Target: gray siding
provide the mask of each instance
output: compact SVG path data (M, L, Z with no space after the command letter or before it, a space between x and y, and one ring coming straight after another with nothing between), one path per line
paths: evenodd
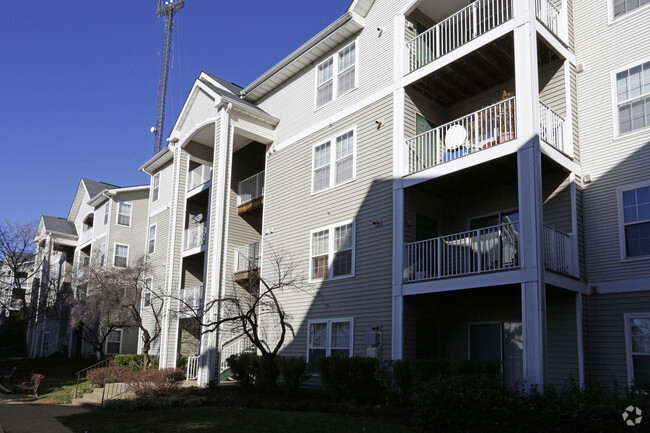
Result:
M575 293L547 286L547 357L548 361L547 374L547 383L562 387L571 378L577 381L579 379L576 307Z
M182 138L192 131L198 124L208 119L216 116L216 109L214 106L214 100L206 94L203 90L199 89L197 96L192 103L192 107L187 116L178 130L181 138Z

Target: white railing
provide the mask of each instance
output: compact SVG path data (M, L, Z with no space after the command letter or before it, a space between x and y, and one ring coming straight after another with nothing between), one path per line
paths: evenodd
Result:
M180 312L197 312L201 307L203 288L202 286L192 286L194 287L185 288L180 291Z
M406 44L409 55L409 72L412 72L440 57L452 51L508 21L512 16L512 5L511 0L477 0L453 15L445 19L431 28L417 36Z
M236 273L259 268L260 251L259 242L255 242L241 247L235 248L234 267L234 272Z
M519 223L507 223L498 225L440 237L406 244L407 268L404 276L405 282L410 282L473 274L515 268L519 266Z
M238 185L238 196L237 205L239 206L264 195L264 188L265 172L263 171L237 183Z
M79 245L85 244L87 242L93 239L93 228L91 227L86 230L82 232L79 238Z
M559 24L560 10L553 4L551 0L536 0L536 15L538 20L543 24L552 32L557 36L559 36Z
M560 151L565 152L564 143L564 126L565 120L547 105L541 101L539 101L540 133L540 139L543 140Z
M250 341L246 335L241 335L223 345L220 352L220 374L229 368L230 368L227 362L228 357L232 355L236 355L254 349Z
M568 275L572 274L572 264L573 260L572 253L573 249L571 239L571 235L555 229L545 224L543 228L544 248L544 265L546 269L554 271L558 273Z
M199 356L188 356L187 364L186 379L187 380L195 380L198 378L198 374Z
M188 177L188 185L187 190L189 191L199 186L204 184L210 180L211 176L212 168L206 165L200 165L189 172Z
M489 147L512 140L516 137L515 106L515 97L510 97L473 113L418 135L406 141L408 151L409 173L414 173Z
M184 251L190 249L204 245L206 236L205 222L194 227L185 230L184 235L184 242L183 247Z

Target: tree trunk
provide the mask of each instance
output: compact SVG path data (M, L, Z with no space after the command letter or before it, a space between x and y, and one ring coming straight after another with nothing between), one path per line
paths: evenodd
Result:
M143 345L143 370L147 370L149 367L149 354L150 346L149 342L145 342Z

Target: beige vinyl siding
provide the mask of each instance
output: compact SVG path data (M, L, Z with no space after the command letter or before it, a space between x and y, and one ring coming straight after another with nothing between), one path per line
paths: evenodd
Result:
M214 105L214 100L205 92L201 89L198 89L196 98L192 102L192 106L182 124L176 128L178 131L181 139L191 132L197 125L205 121L205 120L216 116L216 109Z
M441 106L421 93L413 89L406 89L405 94L404 133L406 139L413 138L416 134L416 117L419 115L439 126L447 122L445 108Z
M313 67L308 67L271 94L259 102L259 106L268 113L282 120L276 128L276 143L281 143L313 125L325 119L391 85L393 80L393 71L394 17L406 2L402 1L375 1L365 20L365 27L358 35L356 50L357 60L357 88L317 109L315 104L316 90L316 67L324 60L336 53L355 38L341 42L337 49L313 62ZM381 34L376 30L383 27Z
M160 173L159 194L157 202L151 202L150 209L150 214L157 212L166 207L170 204L173 188L172 180L173 174L173 163L169 163L155 173L154 174ZM151 195L153 192L153 176L151 176L151 184L150 182L151 190Z
M576 207L577 215L578 237L578 249L580 273L580 277L582 280L586 279L586 266L585 243L584 224L583 222L584 218L583 195L584 188L581 176L575 175L576 195Z
M576 295L572 292L553 287L547 286L546 290L547 298L547 357L548 361L547 372L547 383L559 386L565 385L570 377L578 382L579 376L576 305Z
M218 254L221 247L216 245L216 222L217 212L215 208L217 201L218 190L217 192L218 177L221 175L218 170L219 162L221 127L221 120L217 119L215 123L215 138L213 158L212 185L210 192L211 211L209 217L208 244L207 252L208 256L206 274L205 289L205 293L208 294L212 292L217 293L218 291L216 283L212 281L213 263L215 252Z
M566 118L566 103L565 80L564 68L563 61L559 60L547 65L541 66L539 70L539 97L541 101L550 107L559 115Z
M572 232L571 194L570 185L570 178L565 174L561 172L557 172L544 175L542 197L544 201L543 206L543 215L544 223L558 230L568 233Z
M580 162L581 158L579 126L578 98L577 79L577 73L575 65L570 64L570 80L571 102L573 128L572 132L573 140L573 157L576 162Z
M650 9L646 8L618 19L608 25L608 1L596 2L586 0L574 0L576 39L576 52L580 61L584 66L584 71L577 75L577 85L580 108L579 114L582 173L591 175L591 183L584 185L584 214L585 244L588 278L589 282L612 281L629 278L650 277L650 260L621 262L620 257L616 188L628 184L650 180L650 145L650 128L615 137L618 128L614 115L615 96L612 92L612 73L647 61L650 50L650 39L639 36L639 29L647 28L650 18Z
M280 294L282 304L291 314L291 322L295 339L289 333L286 339L284 353L290 355L305 355L307 351L307 319L354 318L354 355L365 355L365 335L374 326L380 326L383 334L381 359L390 359L392 295L391 279L392 263L392 97L387 97L341 121L337 122L302 141L269 156L267 162L267 173L265 197L265 228L272 228L274 233L264 236L264 252L274 249L287 251L298 267L297 271L305 280L305 291ZM355 219L355 277L308 284L310 253L310 231L325 226ZM312 158L313 146L347 131L356 126L356 180L312 195ZM274 280L269 261L265 256L262 268L263 277ZM379 130L373 121L378 118L385 118L384 126ZM379 227L372 224L373 219L383 221Z
M586 366L589 379L612 387L616 381L619 391L627 385L627 374L624 315L626 313L650 313L650 291L613 294L590 295L584 298L587 305L585 317L585 334L589 337L586 339L585 356Z
M137 258L142 256L146 250L145 250L148 233L148 222L149 190L141 190L143 191L123 192L119 192L113 198L110 233L108 241L111 250L115 243L129 245L129 264L133 264ZM117 203L121 201L132 204L131 223L130 227L121 226L116 224L118 208ZM110 260L112 260L113 256L111 251Z

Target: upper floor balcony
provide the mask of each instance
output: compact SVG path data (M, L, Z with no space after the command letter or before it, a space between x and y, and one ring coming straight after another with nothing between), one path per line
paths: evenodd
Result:
M237 201L238 213L241 214L252 212L260 209L263 204L265 175L265 171L262 171L239 182L237 188Z
M205 223L199 223L193 227L186 229L184 233L183 248L183 252L187 251L204 246L206 241L206 236L207 232Z
M189 171L188 175L187 184L187 191L191 191L208 182L211 180L212 171L212 167L202 164Z
M200 285L182 289L181 288L180 295L180 307L179 309L181 313L194 313L198 312L202 305L203 291L203 287Z
M250 244L235 248L234 260L233 265L234 281L243 286L250 285L254 285L259 275L260 263L260 242L255 242Z

